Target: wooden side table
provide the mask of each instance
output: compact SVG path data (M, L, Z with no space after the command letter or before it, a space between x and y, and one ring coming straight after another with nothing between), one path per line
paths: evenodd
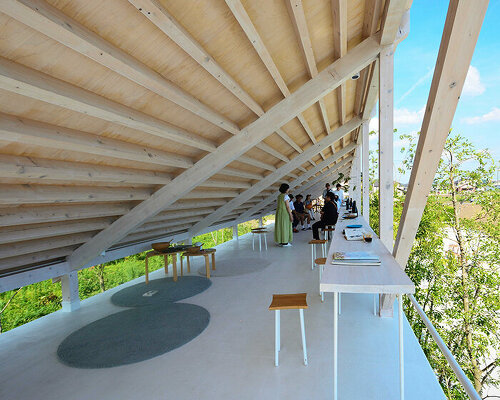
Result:
M211 254L212 262L212 270L216 270L215 263L215 255L216 249L211 248L209 249L204 249L199 251L193 252L185 252L181 255L181 259L182 259L182 255L186 256L187 262L187 267L189 272L190 270L190 257L202 256L205 258L206 276L208 278L210 278L210 262L209 257Z
M156 256L164 256L164 266L165 274L168 274L168 255L172 255L173 279L176 282L178 278L177 271L177 254L181 254L180 258L181 268L181 276L183 276L183 262L182 255L185 251L185 249L176 249L172 251L161 252L153 251L146 253L145 262L145 283L147 284L149 283L149 279L148 258ZM189 270L189 263L188 268Z

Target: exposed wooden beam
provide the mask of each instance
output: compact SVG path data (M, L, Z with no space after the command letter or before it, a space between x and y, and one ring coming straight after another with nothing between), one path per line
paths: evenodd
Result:
M71 187L63 186L29 185L2 185L2 194L0 197L0 205L40 204L64 203L79 202L85 203L92 202L104 202L127 201L144 200L150 197L151 193L150 189L97 187L75 186Z
M95 117L148 133L152 135L208 151L214 151L216 146L206 139L188 132L180 128L131 108L107 99L94 93L60 80L48 75L0 57L0 88L25 96L36 99L81 113Z
M285 98L290 95L290 91L263 41L262 40L240 0L226 0L226 3L256 51ZM308 124L304 124L305 119L300 113L296 115L313 143L315 143L315 138L310 129ZM277 133L281 136L280 132Z
M52 237L92 231L98 231L105 228L113 221L108 218L81 220L75 221L36 225L24 225L0 229L0 244L4 244Z
M273 165L251 158L247 156L241 156L235 161L238 161L252 166L257 167L271 171L275 171L277 169Z
M201 66L236 97L240 101L258 115L262 115L263 111L262 107L240 86L232 76L220 66L217 62L176 20L157 0L128 0L132 5L162 31ZM264 143L260 143L256 147L286 162L287 158L280 153ZM238 133L239 129L236 127L230 131L234 134Z
M14 270L27 265L32 264L38 264L52 260L65 257L73 251L77 245L71 245L66 247L55 249L43 251L32 252L32 253L14 256L3 259L0 259L0 271Z
M347 0L332 0L331 2L333 21L334 59L338 59L344 56L347 51ZM336 90L338 116L339 124L344 124L346 116L346 84L342 84ZM368 6L368 2L366 3L365 8Z
M68 259L72 268L76 269L90 261L103 251L121 239L145 220L153 216L180 198L246 152L296 115L309 107L348 79L353 71L368 65L376 57L380 50L378 37L372 37L360 43L342 58L336 61L311 80L298 89L295 93L281 101L258 119L246 127L238 134L230 138L222 144L213 152L200 159L195 165L182 173L124 216L120 218L85 244L76 250Z
M246 171L233 168L226 167L221 170L217 173L220 174L244 178L257 180L262 179L262 175L259 174Z
M89 205L84 204L72 205L25 207L11 207L0 209L0 226L4 227L25 225L30 224L49 223L79 219L115 216L123 215L131 209L131 206L123 203L111 204L102 203Z
M362 39L370 36L376 32L380 18L382 4L382 0L366 0L365 7L362 30ZM363 106L364 95L366 90L367 85L371 84L370 76L374 76L371 70L373 65L360 71L360 76L356 83L356 88L354 106L354 112L359 115ZM378 97L378 84L375 96ZM378 75L377 77L377 83L378 81ZM367 112L371 112L371 109Z
M156 222L169 220L188 217L204 215L209 214L217 209L214 207L207 207L205 208L190 210L177 210L173 211L163 212L159 214L155 217L146 221L145 223L150 222Z
M430 90L414 161L394 249L394 256L403 269L406 265L421 218L443 150L462 90L486 11L488 4L488 0L467 1L451 0L449 6L433 78Z
M0 155L0 178L7 178L16 179L16 183L23 183L36 181L36 183L50 183L54 181L62 182L67 184L80 183L86 183L91 184L95 182L107 183L113 186L154 185L160 185L165 184L171 181L171 177L166 174L124 168L100 166L91 164L75 163L66 162L43 159L37 159L30 157L20 157Z
M50 5L44 1L38 0L3 0L0 4L0 11L87 57L165 98L175 103L214 124L230 132L235 133L239 131L238 126L168 80L160 74L146 66L130 55L105 40L93 32Z
M381 28L381 33L380 44L383 46L392 45L396 40L403 16L407 10L407 4L412 4L407 0L386 0L382 17Z
M358 118L354 118L346 124L339 128L334 132L321 140L316 144L310 147L302 153L298 155L289 163L285 164L245 191L196 224L190 229L190 233L194 235L206 227L215 222L249 200L287 174L297 166L304 162L347 134L357 127L362 121ZM334 160L330 160L332 163Z
M187 168L193 165L192 161L188 158L158 150L133 144L123 141L57 126L0 113L0 140L28 145L39 146L55 149L73 151L102 156L167 166L175 166L181 168Z
M302 4L302 0L286 0L286 3L302 54L304 58L308 72L310 77L313 78L318 74L318 72L313 50L306 19ZM324 101L324 99L320 99L318 103L324 124L326 133L329 134L331 129ZM308 134L313 142L316 143L314 135L308 132ZM321 157L325 159L324 153L320 153ZM306 128L303 122L301 121L302 125ZM332 152L335 152L334 148L332 148ZM306 119L302 116L304 120ZM343 123L338 124L342 125Z

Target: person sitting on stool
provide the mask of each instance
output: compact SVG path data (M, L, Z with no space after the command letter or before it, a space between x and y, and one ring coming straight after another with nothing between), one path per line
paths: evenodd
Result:
M325 203L321 212L321 220L317 222L312 225L313 235L313 239L319 240L319 230L327 226L331 225L335 225L338 219L338 213L337 208L335 203L334 205L334 194L328 192L325 196Z

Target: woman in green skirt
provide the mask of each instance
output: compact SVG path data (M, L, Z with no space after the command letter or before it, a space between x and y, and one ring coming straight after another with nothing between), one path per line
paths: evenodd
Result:
M280 194L278 197L277 205L277 209L275 219L275 230L274 234L276 243L281 246L290 246L293 239L293 235L292 224L293 218L291 210L289 204L289 199L287 194L289 190L289 185L284 183L279 187Z

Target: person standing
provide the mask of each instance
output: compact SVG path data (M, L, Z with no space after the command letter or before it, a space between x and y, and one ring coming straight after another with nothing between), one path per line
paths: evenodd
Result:
M288 195L287 194L289 190L289 185L285 183L280 185L279 191L280 193L278 197L276 214L275 221L275 229L274 234L276 243L281 246L290 246L293 239L292 223L293 219L292 212L290 207Z
M319 229L323 228L329 225L335 225L338 219L338 215L337 208L336 204L334 204L334 195L330 192L328 192L325 197L325 203L321 212L321 220L313 224L312 228L313 232L313 238L319 241Z
M288 193L285 197L288 201L289 207L292 213L292 228L294 233L298 233L298 229L296 229L297 226L299 222L297 215L295 210L294 201L293 202L294 196L290 193Z
M339 211L344 199L344 191L342 190L342 186L338 183L336 186L336 190L332 192L338 197L337 205Z
M325 186L325 190L323 192L323 199L325 199L327 193L332 191L331 190L330 183L326 183Z

